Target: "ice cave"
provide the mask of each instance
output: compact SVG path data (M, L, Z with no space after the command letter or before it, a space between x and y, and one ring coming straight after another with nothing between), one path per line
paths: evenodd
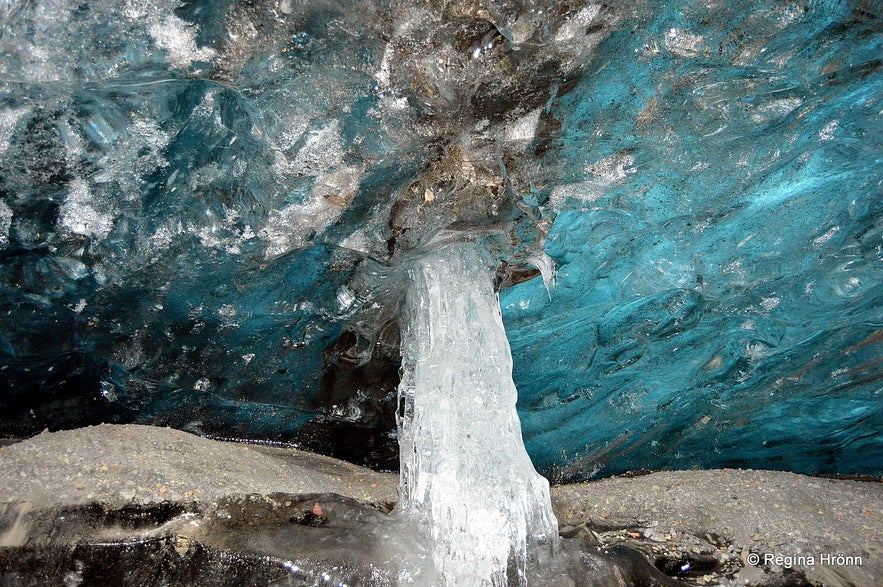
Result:
M502 587L715 585L873 587L883 584L883 7L879 0L362 0L1 0L0 25L0 585L284 585Z

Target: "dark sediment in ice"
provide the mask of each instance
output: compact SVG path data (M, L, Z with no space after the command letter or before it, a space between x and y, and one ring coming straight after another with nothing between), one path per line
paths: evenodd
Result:
M196 576L206 585L227 585L232 578L253 585L310 585L323 574L365 585L392 585L396 564L378 544L388 544L396 530L387 515L396 499L397 476L372 472L346 463L290 449L219 442L165 428L106 425L38 436L0 449L0 570L0 585L30 585L81 577L87 585L101 581L124 584L190 584ZM881 576L880 528L883 517L883 484L814 478L779 472L724 470L663 472L552 488L553 503L566 549L596 574L585 585L604 585L615 564L625 573L644 573L651 564L685 585L874 585L873 578ZM749 554L816 555L816 565L750 565L747 561ZM862 558L862 565L820 565L819 555L826 553Z

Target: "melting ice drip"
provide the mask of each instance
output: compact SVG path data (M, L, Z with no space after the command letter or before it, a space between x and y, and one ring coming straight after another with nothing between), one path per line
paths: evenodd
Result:
M512 358L488 264L474 245L456 244L423 257L411 271L411 281L405 299L403 338L403 373L399 391L400 410L399 419L401 466L399 510L403 516L429 533L432 542L434 565L446 584L461 587L508 584L510 577L525 585L528 559L557 543L557 521L552 514L548 481L536 472L524 447L516 408L516 389L512 379Z

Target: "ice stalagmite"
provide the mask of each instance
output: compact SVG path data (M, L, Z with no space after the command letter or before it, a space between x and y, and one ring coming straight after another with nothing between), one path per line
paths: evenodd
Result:
M551 509L548 481L536 472L524 448L516 408L516 390L512 378L512 360L497 298L493 290L491 266L474 245L456 244L426 255L412 268L403 311L403 372L399 392L399 427L401 456L400 513L432 538L434 564L447 586L507 585L510 579L524 585L527 560L552 547L557 538L557 524Z

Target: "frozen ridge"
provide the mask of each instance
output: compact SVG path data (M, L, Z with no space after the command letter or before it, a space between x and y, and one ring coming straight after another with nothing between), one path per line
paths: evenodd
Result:
M433 562L445 585L461 587L508 585L510 578L525 586L528 560L544 557L557 543L557 522L551 510L548 481L537 473L524 447L516 406L517 393L512 378L512 360L497 298L493 291L490 267L474 245L454 244L424 256L410 271L410 282L404 303L403 355L399 421L401 465L399 512L405 518L428 533L433 542Z

